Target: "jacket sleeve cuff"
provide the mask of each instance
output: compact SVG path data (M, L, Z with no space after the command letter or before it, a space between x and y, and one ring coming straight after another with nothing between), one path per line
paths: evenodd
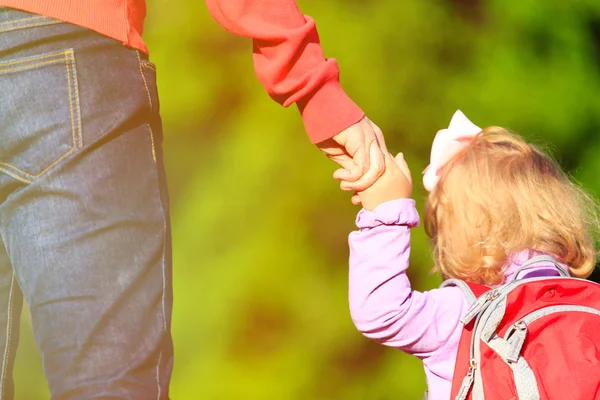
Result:
M357 214L356 224L358 228L373 228L382 225L393 225L406 226L410 228L418 227L420 221L418 213L416 209L416 204L414 199L400 199L396 200L390 201L381 204L372 211L368 211L363 209Z
M338 76L334 76L324 82L320 89L310 96L297 102L297 105L302 117L306 131L309 137L310 141L314 144L324 141L334 136L358 122L364 117L364 113L350 98L344 91L341 86Z

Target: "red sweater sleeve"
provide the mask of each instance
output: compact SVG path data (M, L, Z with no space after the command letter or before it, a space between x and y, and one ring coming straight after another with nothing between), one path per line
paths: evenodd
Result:
M333 136L357 122L364 116L363 112L344 92L339 81L339 69L335 59L325 59L320 44L314 20L310 17L302 14L294 0L206 0L209 11L215 20L229 31L237 35L248 37L253 40L253 57L256 74L271 98L286 107L296 102L302 117L305 127L311 142L318 143Z

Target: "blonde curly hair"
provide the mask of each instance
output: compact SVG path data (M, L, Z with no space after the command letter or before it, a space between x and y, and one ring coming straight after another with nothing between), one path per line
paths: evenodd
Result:
M439 172L440 180L429 196L426 207L425 228L433 243L435 268L445 276L490 285L501 284L504 279L504 267L512 254L529 249L551 254L569 267L573 276L586 277L593 271L596 256L595 241L598 219L597 204L585 191L574 183L549 156L518 136L498 127L490 127L483 130L462 152L451 159Z

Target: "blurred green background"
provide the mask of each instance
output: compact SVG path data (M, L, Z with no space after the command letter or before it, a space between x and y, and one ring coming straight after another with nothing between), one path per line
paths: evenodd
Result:
M165 134L164 147L172 201L175 300L173 320L176 359L171 391L173 399L202 399L363 400L420 399L426 386L420 361L365 339L352 326L347 305L347 234L353 229L356 210L330 177L335 167L308 142L296 109L285 110L270 100L254 76L250 41L227 33L211 19L202 0L149 0L145 36L156 64ZM325 54L339 61L343 87L384 132L391 152L403 151L413 171L420 211L426 194L418 183L435 132L447 125L453 112L460 107L479 126L501 125L548 146L564 167L596 194L600 193L600 71L600 2L593 0L548 1L464 0L298 0L301 10L316 19ZM24 312L15 373L17 400L48 399L48 394L30 329L29 314ZM414 230L410 275L415 289L423 290L439 285L439 278L430 275L431 255L422 226Z

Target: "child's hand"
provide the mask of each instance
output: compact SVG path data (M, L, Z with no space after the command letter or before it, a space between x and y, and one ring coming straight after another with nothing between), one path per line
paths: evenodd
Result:
M388 152L385 158L386 168L385 173L370 187L364 191L356 193L352 199L353 204L362 204L364 209L371 211L381 204L388 201L404 198L410 198L412 193L412 181L410 171L402 153L400 153L394 158Z

